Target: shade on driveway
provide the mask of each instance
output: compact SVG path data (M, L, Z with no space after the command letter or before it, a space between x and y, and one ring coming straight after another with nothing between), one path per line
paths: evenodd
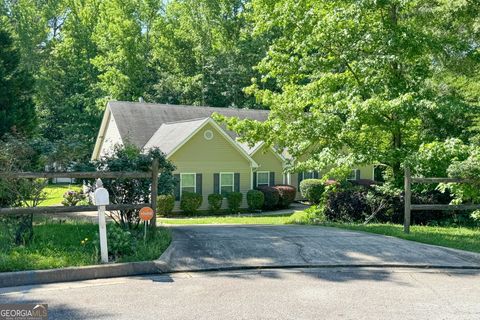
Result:
M460 267L480 267L480 254L473 253L414 242L391 237L324 227L311 226L223 225L199 225L195 226L172 226L173 240L171 245L159 260L160 267L165 271L208 270L238 268L305 266L395 266Z

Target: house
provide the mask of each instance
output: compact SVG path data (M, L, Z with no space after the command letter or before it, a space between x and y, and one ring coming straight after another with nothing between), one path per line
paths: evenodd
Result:
M176 199L179 200L183 192L195 192L203 195L202 209L208 208L208 194L236 191L246 194L248 190L264 185L289 184L297 187L302 179L320 177L318 172L285 173L286 158L272 148L264 146L261 142L252 147L237 141L237 136L214 121L211 116L215 112L226 116L263 121L268 118L268 110L259 110L203 107L114 101L107 104L93 154L91 159L98 159L110 153L117 144L121 145L128 142L144 150L157 147L165 153L167 158L174 163L177 169L174 173L179 182L175 192ZM372 166L354 170L351 179L374 179ZM246 195L241 206L246 207Z

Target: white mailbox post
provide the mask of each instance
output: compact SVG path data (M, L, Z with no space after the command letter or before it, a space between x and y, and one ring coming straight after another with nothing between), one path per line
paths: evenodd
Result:
M96 184L96 189L94 195L95 205L98 206L98 216L99 232L101 255L101 259L102 263L108 263L108 252L107 241L106 226L105 215L106 205L109 205L109 194L107 190L103 186L101 179L97 179Z

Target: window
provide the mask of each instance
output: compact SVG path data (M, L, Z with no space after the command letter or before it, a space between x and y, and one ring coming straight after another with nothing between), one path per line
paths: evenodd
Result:
M180 186L181 194L183 194L183 192L188 192L195 193L196 191L196 174L194 173L181 173L180 178Z
M307 172L303 172L303 179L314 179L315 177L315 173L313 171L309 171Z
M270 174L268 171L260 171L258 172L257 173L257 187L260 186L269 186Z
M352 169L348 177L347 176L347 180L357 180L357 171L360 171L357 169Z
M220 193L225 196L227 194L225 193L233 192L234 190L234 173L220 173Z

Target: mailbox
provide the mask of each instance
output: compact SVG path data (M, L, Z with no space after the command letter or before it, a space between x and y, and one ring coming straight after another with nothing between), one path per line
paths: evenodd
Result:
M97 206L104 206L109 205L109 195L108 191L104 188L103 189L103 185L100 179L98 179L97 182L97 188L94 193L94 198L96 207Z

